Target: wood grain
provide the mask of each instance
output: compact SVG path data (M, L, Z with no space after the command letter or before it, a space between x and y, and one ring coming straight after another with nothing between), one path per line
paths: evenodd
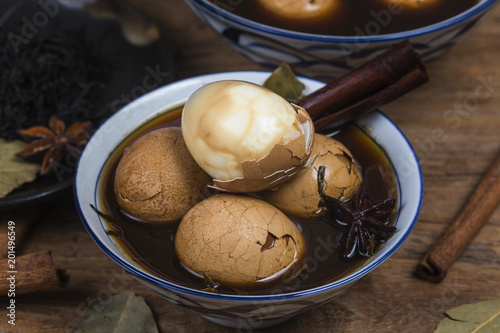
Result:
M421 280L415 274L416 264L458 212L500 148L500 63L498 59L500 44L496 42L500 33L500 8L496 8L492 14L476 29L442 58L428 65L430 83L416 91L384 107L383 111L398 125L416 148L421 159L425 185L424 203L420 219L408 240L389 260L346 293L326 304L276 327L261 332L389 332L432 332L442 318L444 310L460 305L500 297L500 210L496 211L471 244L454 265L443 282L436 284ZM4 314L7 297L0 296L1 311L0 332L49 333L66 332L82 315L85 309L93 300L104 299L123 290L131 290L144 297L152 309L161 332L236 332L207 321L183 308L170 304L129 277L93 243L80 221L70 194L41 206L40 220L25 239L22 253L51 250L56 266L66 269L72 277L66 290L32 295L21 295L16 298L17 313L16 326L7 325ZM182 78L220 71L262 69L236 52L194 15L183 1L130 0L158 19L163 28L177 45L178 77ZM475 95L475 91L484 79L491 81L491 94L480 100L470 112L456 113Z

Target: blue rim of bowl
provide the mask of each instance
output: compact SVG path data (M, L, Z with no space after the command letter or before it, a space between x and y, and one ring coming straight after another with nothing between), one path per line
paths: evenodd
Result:
M383 256L361 267L348 276L319 287L294 292L271 295L238 295L216 294L181 286L164 280L149 273L142 271L116 255L103 244L88 223L80 206L77 190L77 179L80 169L77 167L74 178L73 190L75 203L79 216L87 231L102 251L112 259L127 272L141 279L158 286L164 288L174 291L204 298L243 302L248 301L263 301L293 299L310 296L343 286L360 279L365 276L383 263L404 243L411 233L417 223L421 210L423 202L424 186L422 170L415 151L407 138L401 130L389 117L379 110L374 111L387 120L399 133L409 148L416 162L420 185L419 191L420 191L418 206L414 216L407 230L400 240ZM97 196L99 181L106 163L104 164L99 172L94 192L94 204L98 201ZM208 76L212 76L215 74L208 74L176 81L168 85L180 83L195 79L201 79ZM304 77L299 76L299 80L307 80L319 82L324 85L324 82ZM264 71L242 71L241 73L271 73ZM119 114L119 111L105 121L110 121ZM398 174L396 174L398 181L398 187L400 183ZM219 73L220 76L228 73ZM401 192L399 188L400 196Z
M352 36L333 36L303 33L277 28L243 18L227 11L206 0L185 0L191 1L200 7L215 15L219 16L233 23L265 33L281 37L310 41L326 42L357 43L387 42L420 36L447 28L473 17L494 4L497 0L486 0L482 1L465 11L457 15L445 20L431 25L416 29L400 32L382 35Z

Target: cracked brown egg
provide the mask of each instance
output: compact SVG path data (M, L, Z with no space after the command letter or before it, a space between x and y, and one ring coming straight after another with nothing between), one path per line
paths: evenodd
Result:
M320 199L318 192L318 186L317 171L320 166L325 166L325 194L344 201L350 198L358 188L361 181L359 166L349 150L340 142L330 137L319 134L315 134L314 145L312 155L315 159L311 166L301 171L291 180L283 184L276 190L263 192L263 198L270 203L287 213L298 215L311 216L318 216L323 214L324 209L318 206Z
M313 0L315 1L307 0L258 0L257 3L265 10L279 17L293 21L308 20L312 20L331 15L339 5L339 0Z
M206 197L206 187L211 179L197 164L190 155L185 145L180 128L176 127L156 129L146 134L141 137L125 150L116 170L114 185L115 197L121 209L135 219L155 223L169 223L177 221L194 205Z
M220 194L208 198L194 206L184 217L179 225L175 239L175 251L182 264L189 270L200 277L206 275L211 279L227 286L240 287L250 287L257 283L263 283L276 279L289 272L298 264L305 253L305 242L302 234L294 222L276 208L269 204L256 198L229 194Z
M182 115L182 132L187 146L194 159L205 171L213 177L213 187L222 191L239 193L254 192L272 188L287 180L299 171L309 158L313 145L314 129L312 120L303 108L289 103L279 95L261 86L243 81L226 80L207 84L192 94L186 103Z
M436 4L436 3L440 1L432 0L384 0L389 6L393 6L394 8L409 9L420 9L424 8L429 7Z

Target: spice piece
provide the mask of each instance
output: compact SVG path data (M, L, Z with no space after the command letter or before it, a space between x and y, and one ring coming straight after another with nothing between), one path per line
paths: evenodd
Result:
M89 130L91 122L75 123L66 130L65 124L54 116L49 119L49 127L40 126L36 126L26 129L16 131L27 141L31 143L24 149L15 155L26 159L43 157L42 165L40 174L45 175L53 171L54 164L64 161L69 155L74 159L78 159L81 154L81 151L90 138Z
M215 293L218 293L219 287L220 289L220 285L218 282L214 282L212 278L208 275L205 273L203 273L204 282L206 283L207 287L204 289L201 290L203 291Z
M15 240L16 250L20 249L22 245L24 237L33 223L39 217L39 207L35 205L28 208L24 207L6 211L0 221L0 258L7 258L9 237L9 231L15 231ZM9 229L9 221L13 221L15 222L14 226Z
M23 184L28 183L36 179L41 168L39 163L31 163L17 157L15 154L27 146L27 144L20 140L16 140L8 142L3 139L0 139L0 198L4 197Z
M114 216L101 211L97 209L94 205L90 204L90 208L95 212L102 218L108 221L108 222L112 222L114 220Z
M427 253L417 266L417 272L420 277L433 282L438 282L445 278L448 270L488 220L500 203L500 152L468 200L467 203L458 216L447 228L444 233Z
M303 92L306 86L297 78L288 64L282 63L279 67L275 69L271 75L267 78L263 85L264 87L269 89L273 91L288 101L292 103L296 103L296 101L304 96Z
M66 286L69 280L69 275L66 274L65 270L60 270L56 269L50 252L39 252L15 257L15 277L16 295L37 292L56 290ZM0 295L6 295L10 287L10 280L8 279L0 279ZM11 259L2 259L0 262L0 271L5 272L12 271L11 264Z
M500 331L500 299L492 299L476 303L462 305L445 311L445 317L439 324L433 333L494 333Z
M366 189L366 182L362 181L358 192L355 199L350 202L350 205L335 198L325 195L324 190L324 180L325 166L320 166L318 170L318 190L322 200L322 204L326 206L327 211L330 216L342 224L346 224L349 228L346 241L346 248L344 254L346 258L353 256L356 248L361 255L368 256L372 255L375 246L371 245L371 237L374 237L375 241L381 242L389 238L396 231L396 227L388 224L390 216L395 206L396 202L396 198L391 198L375 203L371 203L368 199Z
M359 116L390 102L415 89L429 80L428 76L419 56L413 48L408 39L395 45L390 49L355 70L350 72L337 80L306 96L296 103L307 110L313 120L316 131L324 133L339 127Z
M129 291L125 291L117 295L112 296L93 302L87 309L85 313L76 324L68 333L97 332L102 332L125 333L133 332L150 333L159 333L158 328L151 309L142 297L135 294Z

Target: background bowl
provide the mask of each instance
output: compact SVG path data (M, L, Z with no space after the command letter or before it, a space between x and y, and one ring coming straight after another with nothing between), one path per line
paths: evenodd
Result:
M359 66L388 48L394 43L408 38L421 55L425 63L441 56L454 45L493 8L494 0L480 0L475 6L460 14L448 19L426 27L401 32L382 35L365 35L350 37L309 34L276 28L243 18L221 8L206 0L185 0L204 22L225 38L233 47L256 63L273 69L283 62L290 64L297 73L321 80L329 81ZM374 17L373 24L379 24ZM234 1L234 6L238 6L238 1Z
M125 254L106 232L106 224L91 207L91 204L99 209L101 201L99 188L104 166L113 151L135 131L165 111L182 105L194 91L209 82L230 79L239 79L262 84L271 73L265 72L232 72L200 76L175 82L145 95L119 111L100 127L88 143L82 155L77 169L74 188L76 204L81 218L87 230L103 251L136 279L171 302L184 306L199 313L208 319L223 325L245 329L266 327L280 323L300 313L327 302L349 288L386 260L403 244L415 225L421 208L423 192L423 180L418 160L410 144L395 124L380 112L374 112L356 121L357 125L385 150L394 167L398 181L400 205L396 225L399 231L383 245L379 251L360 268L339 280L316 288L285 294L254 296L214 294L184 287L163 280L145 271ZM323 86L325 83L305 78L299 78L306 86L306 94Z

